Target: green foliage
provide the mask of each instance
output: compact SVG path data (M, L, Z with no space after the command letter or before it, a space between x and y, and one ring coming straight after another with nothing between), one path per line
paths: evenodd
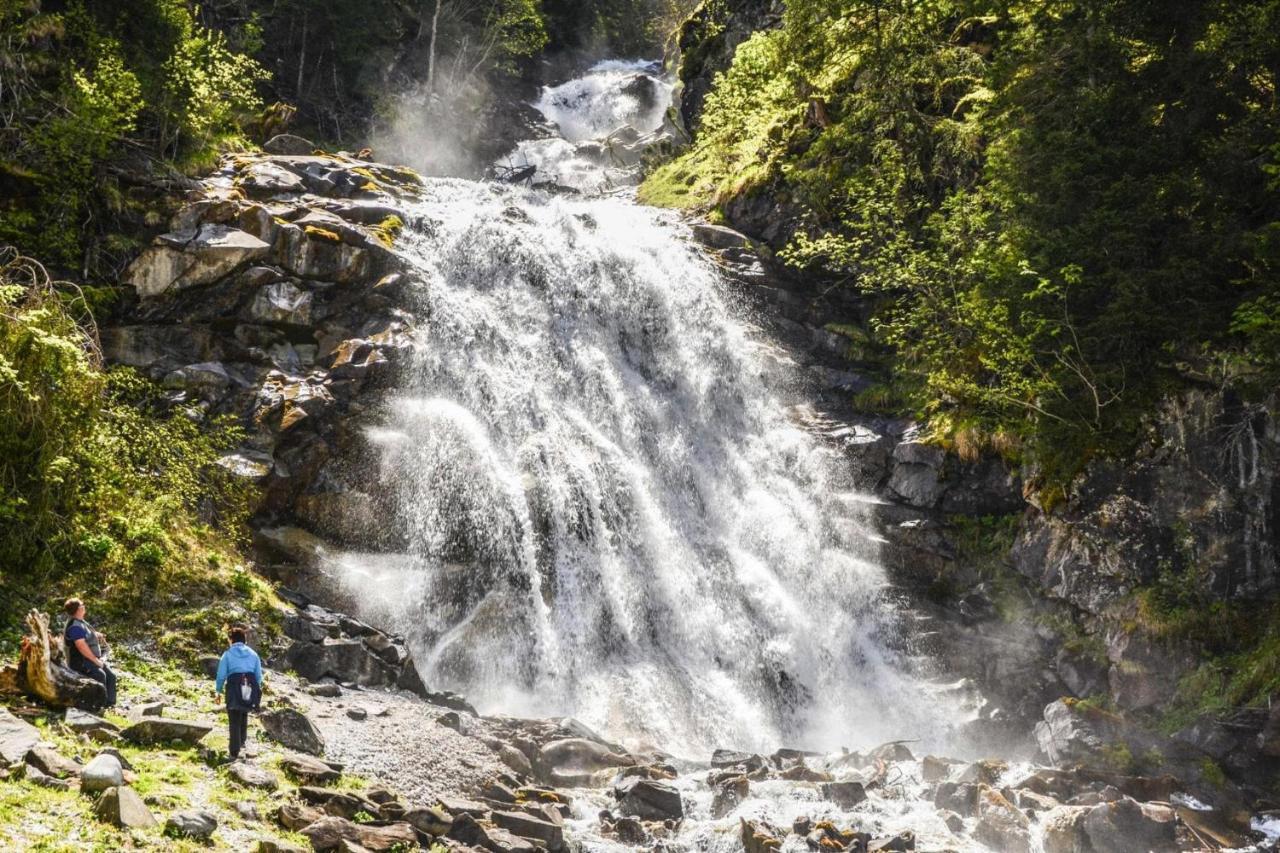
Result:
M0 239L67 268L88 268L87 250L95 243L113 259L131 249L131 242L112 233L107 223L131 203L119 177L141 148L182 160L207 150L225 135L236 133L247 114L259 105L255 90L266 74L256 62L230 49L223 35L198 25L186 0L122 0L110 4L72 0L57 15L42 12L39 2L0 4L0 28L14 35L0 43L0 66L10 69L0 92L0 184L8 184L0 211Z
M51 284L36 264L9 251L0 262L0 483L0 561L6 618L56 591L113 590L112 599L121 607L156 596L171 581L200 566L195 556L222 547L193 520L200 514L232 534L240 528L252 499L249 490L216 462L223 451L238 442L241 431L226 421L198 424L181 412L167 411L158 389L129 369L101 370L91 336L76 318L87 320L79 295ZM39 600L27 597L39 589Z
M720 206L761 192L794 211L794 233L778 253L787 263L867 293L877 307L874 334L893 349L894 384L942 440L956 429L1018 447L1039 464L1045 492L1060 491L1093 454L1126 454L1143 436L1143 419L1157 401L1219 353L1262 388L1280 375L1280 154L1275 69L1280 66L1280 4L1273 0L1238 3L992 3L981 0L913 2L797 0L787 3L782 28L753 35L714 84L695 146L648 177L642 200L681 206Z

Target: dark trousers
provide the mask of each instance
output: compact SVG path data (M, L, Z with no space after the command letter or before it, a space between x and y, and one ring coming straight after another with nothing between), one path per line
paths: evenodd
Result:
M245 710L236 710L228 709L229 727L229 755L233 760L238 758L240 752L247 742L249 712Z
M104 707L111 707L116 704L117 690L117 680L115 675L109 667L98 668L87 661L82 661L77 668L80 673L99 682L104 685L106 697Z

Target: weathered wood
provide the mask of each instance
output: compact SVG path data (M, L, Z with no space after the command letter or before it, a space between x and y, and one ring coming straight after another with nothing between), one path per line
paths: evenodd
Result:
M25 621L30 633L22 639L19 663L17 667L6 666L0 672L0 692L23 693L54 707L98 707L105 703L105 688L101 683L78 674L64 665L65 655L61 639L51 637L48 616L34 609L27 614Z

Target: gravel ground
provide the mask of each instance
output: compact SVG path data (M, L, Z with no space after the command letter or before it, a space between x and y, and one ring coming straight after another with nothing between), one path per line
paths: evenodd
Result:
M337 698L309 696L294 680L273 672L273 687L288 698L314 722L326 741L326 758L343 763L349 771L365 776L400 794L406 802L428 805L441 795L470 796L483 783L506 768L485 744L436 723L434 719L447 710L426 703L408 693L370 689L345 691ZM346 712L356 706L365 710L368 716L361 720L351 719Z

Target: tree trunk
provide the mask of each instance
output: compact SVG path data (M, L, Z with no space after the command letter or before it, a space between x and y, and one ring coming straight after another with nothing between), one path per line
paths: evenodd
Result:
M105 702L105 687L97 681L81 676L64 665L64 655L62 641L51 639L48 616L33 609L27 615L25 620L30 633L22 638L20 659L17 667L7 666L0 670L0 693L23 693L56 707L84 706L99 707Z

